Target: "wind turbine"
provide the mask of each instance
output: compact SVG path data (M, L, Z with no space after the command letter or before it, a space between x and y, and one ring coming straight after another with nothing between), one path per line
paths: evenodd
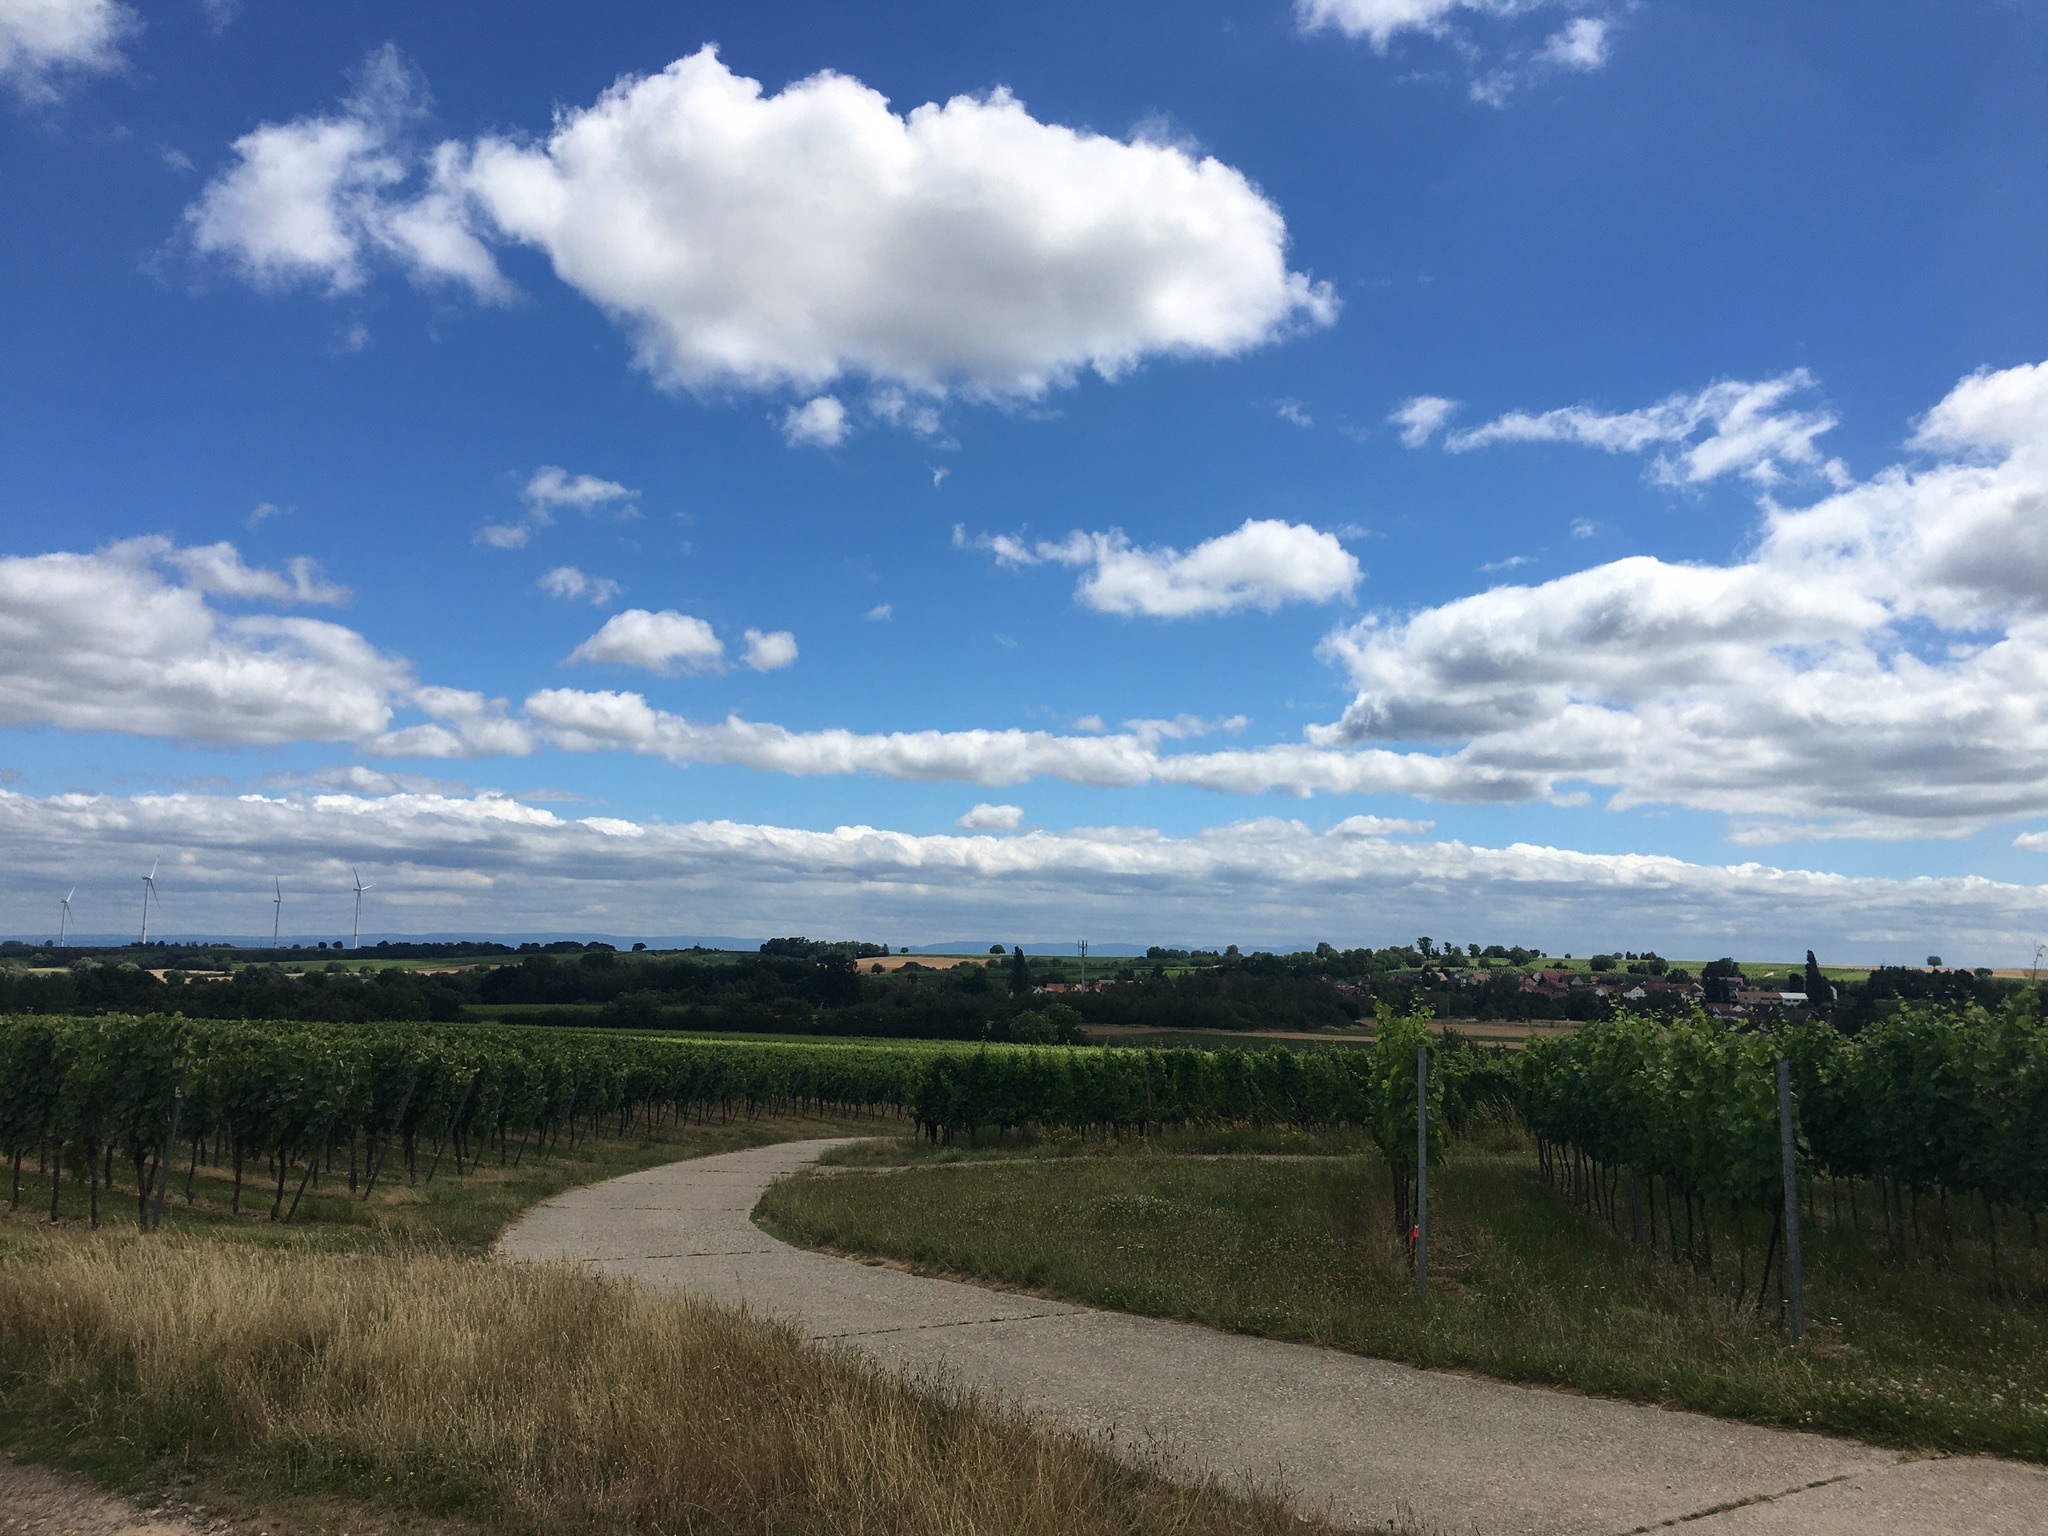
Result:
M72 898L75 894L75 886L65 897L60 899L60 933L58 941L58 947L64 947L68 930L68 921Z
M155 900L160 911L160 899L157 899L154 883L154 875L160 863L160 859L153 861L151 871L142 878L143 892L142 925L140 942L146 946L147 940L147 922L151 900Z
M281 920L281 882L274 876L275 895L274 900L273 949L278 948L279 930L279 924Z
M375 887L363 885L356 869L352 865L351 872L354 878L355 906L355 921L352 936L351 949L360 948L360 923L363 893Z

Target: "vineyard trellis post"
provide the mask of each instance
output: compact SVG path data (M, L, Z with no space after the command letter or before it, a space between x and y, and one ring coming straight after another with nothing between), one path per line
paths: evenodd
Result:
M1805 1306L1800 1226L1796 1133L1794 1123L1789 1060L1781 1054L1776 1061L1776 1082L1781 1141L1786 1269L1790 1302L1790 1327L1794 1344L1802 1340L1805 1329Z
M175 1148L183 1096L181 1085L174 1085L166 1137L157 1177L153 1211L150 1224L151 1231L160 1229L164 1212L166 1189L169 1181Z
M1428 1130L1428 1045L1418 1045L1416 1049L1417 1119L1417 1164L1415 1190L1416 1217L1415 1228L1415 1250L1417 1294L1427 1295L1428 1224Z

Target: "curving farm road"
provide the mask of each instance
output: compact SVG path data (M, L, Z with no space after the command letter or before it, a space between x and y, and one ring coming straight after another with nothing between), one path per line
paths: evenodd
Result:
M535 1208L499 1241L505 1258L576 1260L599 1270L792 1320L817 1339L842 1341L912 1373L939 1373L1023 1407L1226 1477L1247 1472L1347 1525L1491 1536L1612 1536L1678 1526L1689 1536L1861 1536L1919 1531L1955 1536L2039 1536L2048 1529L2048 1469L1987 1458L1910 1459L1858 1443L1469 1377L926 1278L795 1249L761 1232L749 1216L765 1187L839 1143L817 1139L680 1162L571 1192Z

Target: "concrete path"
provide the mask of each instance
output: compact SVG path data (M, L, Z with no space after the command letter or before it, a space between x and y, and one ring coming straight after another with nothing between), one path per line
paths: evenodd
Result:
M1162 1451L1184 1466L1229 1477L1247 1472L1346 1525L1456 1536L1615 1536L1680 1525L1687 1536L1826 1536L1928 1532L1951 1536L2039 1536L2048 1531L2048 1469L1984 1458L1911 1460L1857 1443L1474 1378L936 1280L790 1248L754 1227L749 1215L765 1188L838 1143L820 1139L676 1163L571 1192L534 1209L500 1241L500 1253L517 1259L573 1258L600 1270L792 1320L818 1339L843 1341L915 1373L937 1373L1078 1427Z

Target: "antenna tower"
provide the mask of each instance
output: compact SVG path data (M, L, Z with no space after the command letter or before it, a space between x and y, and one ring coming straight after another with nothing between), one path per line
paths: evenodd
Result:
M1085 991L1087 987L1086 965L1089 943L1085 938L1076 941L1077 948L1080 959L1080 984L1081 990Z

